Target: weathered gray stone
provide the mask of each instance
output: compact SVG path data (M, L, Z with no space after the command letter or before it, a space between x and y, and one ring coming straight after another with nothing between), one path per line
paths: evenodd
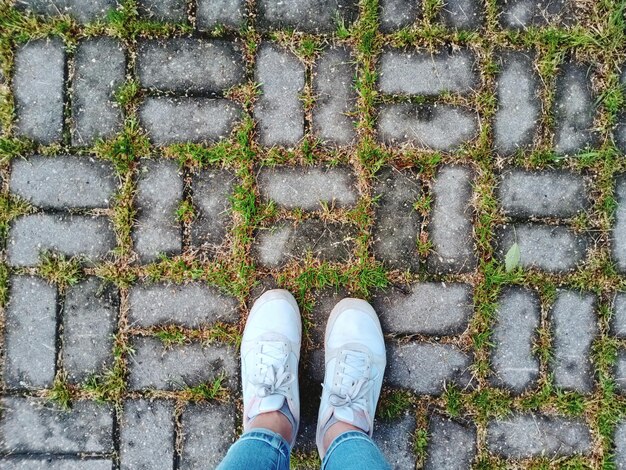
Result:
M232 29L240 29L244 22L245 4L245 0L198 0L196 8L196 23L199 30L204 31L210 31L219 26L226 27Z
M187 18L187 2L184 0L138 0L138 10L141 16L143 16L155 21L178 23L186 22Z
M242 54L233 43L221 40L207 40L191 38L170 38L165 40L145 40L139 43L137 61L137 73L142 86L155 89L183 94L190 92L201 93L219 93L243 82L245 78L245 71Z
M487 429L487 443L489 451L506 458L528 458L537 456L550 457L590 453L592 445L590 430L586 424L581 420L533 414L518 414L508 418L489 422Z
M623 394L626 392L626 350L621 349L623 350L619 350L614 372L615 380L617 387Z
M385 33L390 33L396 30L410 26L417 20L422 4L421 0L379 0L380 10L379 18L381 31Z
M61 14L68 14L76 19L81 23L85 23L104 18L107 12L118 7L120 3L116 0L91 0L87 1L81 0L16 0L15 7L21 10L31 11L38 14L55 16Z
M533 56L529 53L516 51L500 54L499 61L501 70L497 83L497 96L498 108L495 115L494 130L494 145L497 152L504 155L510 155L519 149L526 149L532 145L540 112L539 85L533 65Z
M386 460L393 470L411 469L415 468L416 460L413 443L416 426L416 420L414 415L407 413L402 417L392 422L377 422L374 427L375 431L373 437L374 441L384 455Z
M451 54L446 51L441 51L435 54L404 49L387 49L380 57L379 87L381 92L389 94L428 95L435 96L443 92L466 93L470 92L478 86L478 77L475 67L475 57L467 48Z
M464 469L471 468L474 457L476 453L476 429L473 424L456 421L434 413L429 420L427 456L424 468L427 470L446 469Z
M554 114L555 118L555 130L554 145L557 153L567 155L575 154L595 144L597 135L593 130L593 125L595 110L594 98L591 86L591 77L592 71L591 66L569 62L563 65L557 77Z
M444 390L446 385L454 384L463 388L471 385L472 379L469 369L471 362L471 357L455 346L451 345L412 342L398 345L393 344L388 345L386 377L390 385L409 389L420 395L440 395Z
M326 205L334 207L350 207L355 205L359 196L356 186L357 181L353 171L346 166L323 166L292 167L263 167L258 173L257 180L261 197L264 201L272 201L279 206L289 209L300 208L306 210L320 210Z
M497 0L502 12L499 17L502 26L508 28L521 29L531 26L541 26L549 24L565 24L570 23L575 19L574 12L575 5L569 0Z
M137 186L137 204L138 208L136 225L133 232L134 249L139 254L140 262L145 263L155 261L160 254L179 254L182 249L182 226L178 220L176 212L183 197L183 181L176 162L171 160L145 160L141 168L139 180Z
M355 235L351 227L342 224L315 219L309 219L295 225L290 222L284 222L270 228L257 231L256 238L252 248L255 257L261 265L270 268L278 268L290 261L303 259L309 251L318 259L333 262L346 261L350 256L353 248Z
M7 457L2 457L2 466L3 470L110 470L114 467L112 460L104 459L95 459L91 458L87 460L70 459L66 458L41 457L37 458Z
M444 166L440 170L432 186L433 200L433 209L429 226L433 252L428 258L427 263L430 270L436 272L469 272L475 269L477 262L474 250L473 231L473 210L471 206L473 177L472 172L469 168L458 166Z
M43 144L50 144L60 141L62 137L63 126L65 59L65 54L62 41L58 38L50 39L33 40L19 47L15 54L15 69L13 83L16 119L16 129L19 134Z
M447 27L459 29L474 29L478 28L482 25L484 20L483 3L477 0L445 0L441 12L441 17L442 21Z
M72 136L72 144L76 146L93 144L99 138L105 139L110 138L122 129L123 114L122 110L115 100L115 93L124 81L126 60L124 52L119 42L111 38L101 37L83 40L78 45L75 58L75 73L73 81L72 108L73 117Z
M22 453L113 453L113 423L112 408L108 405L84 401L75 401L70 411L64 411L57 408L47 400L41 399L14 397L5 397L1 399L3 413L0 422L0 448L1 452Z
M626 273L626 175L622 175L617 178L615 191L615 195L618 203L615 213L615 223L611 239L612 251L613 257L616 262L617 268L621 273Z
M554 353L551 359L551 369L553 373L555 385L563 389L584 393L592 393L594 386L594 372L591 354L592 343L598 333L595 309L596 297L591 294L584 295L574 291L559 290L557 298L550 315L553 332L553 349Z
M614 437L614 441L615 451L614 460L615 466L617 470L622 470L626 469L626 420L621 420L616 427Z
M196 216L191 225L191 241L194 248L201 250L210 254L216 254L226 238L231 221L231 196L238 181L233 173L227 170L206 168L192 175L192 197Z
M222 374L226 375L224 385L234 389L237 374L238 358L232 347L213 345L206 347L197 342L165 348L159 339L147 337L135 337L132 341L134 353L129 362L129 386L131 390L151 389L166 390L180 390L212 381Z
M119 305L119 292L112 286L105 286L102 281L94 277L90 277L84 281L68 288L63 309L63 365L70 381L76 383L85 381L90 375L101 372L112 364L113 358L114 335L117 323L117 313Z
M421 217L413 206L420 196L418 179L416 173L410 170L398 170L392 167L386 167L376 177L372 196L376 198L374 224L372 231L372 246L375 257L394 269L410 269L415 271L419 270L419 258L417 250L417 239L420 232Z
M612 323L611 328L614 335L620 338L626 338L626 292L620 292L616 294L613 303L613 312Z
M356 135L355 118L347 115L355 110L357 95L353 84L356 74L354 59L346 48L334 47L325 51L318 60L314 70L313 83L313 91L315 98L315 103L312 113L312 125L314 133L324 142L344 146L353 142Z
M170 285L162 283L154 284L142 284L134 286L130 289L129 301L130 305L128 317L131 325L141 327L149 327L158 325L173 324L181 325L191 328L220 321L235 322L238 318L238 301L234 298L220 292L216 288L197 282L183 285Z
M304 111L300 96L303 91L305 82L305 69L303 64L290 52L275 45L267 43L261 46L256 61L256 82L261 83L261 94L258 98L254 108L254 116L258 123L257 127L260 144L267 146L273 146L278 145L287 147L296 145L303 136L304 132Z
M500 260L504 261L506 254L514 243L518 244L520 252L520 259L519 266L525 268L533 268L550 272L561 273L574 269L585 257L587 249L587 241L585 237L576 234L564 226L552 226L528 223L504 226L496 230L497 249L496 254Z
M12 222L7 247L8 262L15 266L36 266L39 262L41 252L52 252L59 253L68 257L79 256L89 262L104 258L116 245L116 239L110 222L107 218L99 216L61 215L40 213L20 217Z
M417 105L409 103L398 103L382 105L379 112L377 127L380 138L385 144L395 146L405 144L410 144L418 148L445 151L452 151L475 136L478 128L475 114L464 108L442 104L424 105Z
M501 180L498 192L503 212L507 215L518 218L541 217L553 217L566 218L575 216L584 210L590 205L586 193L584 179L582 175L565 170L552 171L548 170L534 172L520 169L515 169L504 172L501 176Z
M624 153L626 153L626 108L621 112L614 130L614 138L619 149ZM622 66L622 71L620 81L621 86L626 88L626 67Z
M238 104L226 99L196 98L182 97L151 97L146 99L139 109L140 121L148 133L151 140L155 145L165 145L184 142L199 143L209 143L217 141L228 136L241 116L241 108Z
M156 400L133 399L125 401L122 416L120 422L120 470L161 469L172 469L174 464L174 402L167 400Z
M537 293L527 289L512 287L505 290L500 298L497 309L497 317L491 341L493 345L491 360L493 372L491 383L496 386L507 388L516 394L520 394L535 383L539 375L539 360L533 353L533 342L537 335L541 314L539 297Z
M54 157L34 156L27 159L16 159L12 161L12 169L10 179L10 191L38 207L45 209L87 208L104 208L110 205L117 186L114 169L110 163L85 156L81 157L66 156Z
M260 0L257 4L258 12L257 25L264 30L291 29L311 33L331 33L336 31L338 21L349 25L356 19L358 12L358 4L356 0L292 0L288 2L280 0Z
M234 407L226 405L203 403L189 404L184 410L181 418L183 439L180 461L180 470L188 470L202 468L215 468L221 461L235 439L235 412Z
M465 284L425 282L413 284L405 291L397 289L376 293L372 300L372 305L378 314L385 332L396 333L421 334L443 336L460 334L466 329L473 310L472 291L471 286Z
M55 376L57 295L57 289L42 279L28 276L12 276L10 280L9 299L5 314L4 360L4 381L7 387L13 389L51 387Z

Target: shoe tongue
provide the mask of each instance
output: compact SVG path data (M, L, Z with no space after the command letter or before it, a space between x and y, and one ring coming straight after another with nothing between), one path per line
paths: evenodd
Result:
M249 413L250 420L260 413L264 413L268 412L277 411L281 409L285 401L285 397L283 395L275 394L260 398L252 407Z
M369 421L362 410L356 410L356 411L351 408L346 407L334 408L334 417L338 420L346 423L351 424L361 429L366 433L369 433L370 430Z

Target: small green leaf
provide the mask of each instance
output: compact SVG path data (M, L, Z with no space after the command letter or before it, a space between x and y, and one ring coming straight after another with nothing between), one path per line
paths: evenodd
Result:
M510 272L514 270L519 264L521 256L520 247L516 241L510 248L506 254L505 259L505 264L506 272Z

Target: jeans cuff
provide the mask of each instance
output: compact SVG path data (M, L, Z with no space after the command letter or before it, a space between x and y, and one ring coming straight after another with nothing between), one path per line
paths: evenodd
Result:
M254 428L242 434L239 440L241 441L246 440L259 440L265 442L278 451L287 459L289 459L290 453L290 447L286 440L279 434L264 428Z
M365 432L352 430L340 434L334 439L327 450L322 463L322 469L324 469L331 455L338 446L345 441L349 440L358 439L366 441L374 445L372 440Z

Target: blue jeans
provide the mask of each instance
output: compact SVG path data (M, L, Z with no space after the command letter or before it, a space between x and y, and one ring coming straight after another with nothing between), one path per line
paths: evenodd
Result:
M242 435L239 440L232 445L225 457L218 467L218 470L290 470L290 451L288 443L279 435L269 430L258 428ZM367 435L358 431L349 431L339 435L331 444L322 462L322 470L390 470L390 466L387 462L379 449Z

